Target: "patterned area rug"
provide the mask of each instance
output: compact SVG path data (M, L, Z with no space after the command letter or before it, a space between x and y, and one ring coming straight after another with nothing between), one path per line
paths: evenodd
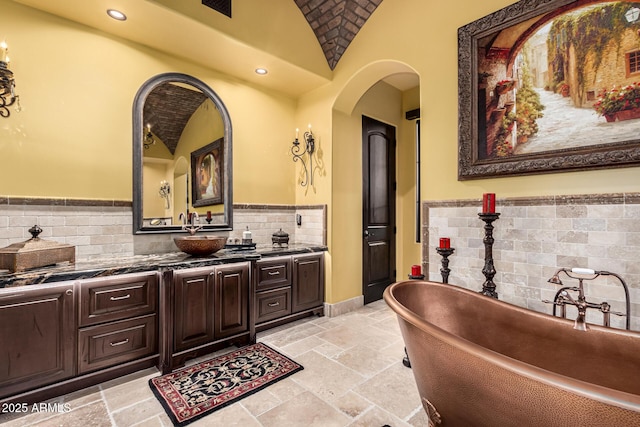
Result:
M258 391L304 368L302 366L262 343L256 343L192 366L182 368L166 375L150 379L149 384L152 390L163 406L168 415L176 426L184 426L210 413Z

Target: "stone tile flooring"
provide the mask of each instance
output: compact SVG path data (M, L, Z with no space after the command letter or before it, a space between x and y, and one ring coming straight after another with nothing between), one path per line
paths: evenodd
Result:
M347 314L333 318L323 317L312 317L258 334L258 341L266 343L304 366L303 370L259 392L190 424L194 427L205 426L279 427L300 426L360 426L367 427L388 425L393 427L428 426L427 418L422 408L411 370L403 366L404 346L395 314L380 300ZM169 427L173 425L148 386L148 380L160 374L154 367L146 370L61 397L51 402L68 404L69 412L59 414L48 412L33 413L19 417L0 415L0 423L4 426L65 426Z

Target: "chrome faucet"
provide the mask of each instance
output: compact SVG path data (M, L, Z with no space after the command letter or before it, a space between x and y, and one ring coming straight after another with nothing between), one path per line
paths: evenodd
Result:
M182 221L182 229L189 232L190 235L196 235L194 234L204 226L201 225L196 225L199 221L199 215L195 212L191 213L191 222L192 223L188 224L188 216L181 212L179 215L179 220Z

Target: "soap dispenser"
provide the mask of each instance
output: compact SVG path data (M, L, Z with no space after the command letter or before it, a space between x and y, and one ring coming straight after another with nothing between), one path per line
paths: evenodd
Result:
M249 230L248 226L247 226L245 231L243 231L242 242L244 245L252 244L252 234Z

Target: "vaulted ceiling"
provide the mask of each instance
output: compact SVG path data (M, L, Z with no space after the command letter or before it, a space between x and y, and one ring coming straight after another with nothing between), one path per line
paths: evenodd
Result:
M348 46L367 20L383 0L294 0L296 4L303 14L311 27L321 46L329 66L333 70ZM202 4L215 10L227 16L232 18L232 0L202 0Z
M383 0L293 0L300 9L314 32L321 46L330 67L333 70L349 45L359 31L371 15Z
M113 35L186 59L257 85L293 96L298 96L326 84L332 77L332 72L358 33L384 0L235 0L139 0L127 2L122 6L127 18L126 23L114 21L105 14L106 10L122 0L11 0L91 27ZM142 124L151 126L151 131L173 153L186 123L193 112L201 105L205 98L204 94L166 83L149 94ZM419 85L415 74L402 73L387 77L384 81L402 90ZM260 66L266 66L269 70L268 77L259 76L253 71ZM162 116L171 116L170 121Z
M187 123L193 114L202 104L208 98L201 92L186 88L175 84L167 83L163 83L154 88L148 95L145 100L143 112L143 122L145 126L150 126L152 133L156 135L167 147L172 154L174 154L183 131Z
M233 0L140 0L123 2L119 0L11 0L79 23L227 74L248 82L295 97L320 87L333 79L333 71L361 29L381 4L383 0L235 0L229 10L214 11L212 5L229 3ZM127 22L116 22L105 14L106 9L115 7L115 3L122 3L122 10L127 16ZM257 75L254 70L259 67L265 67L270 71L266 77Z

